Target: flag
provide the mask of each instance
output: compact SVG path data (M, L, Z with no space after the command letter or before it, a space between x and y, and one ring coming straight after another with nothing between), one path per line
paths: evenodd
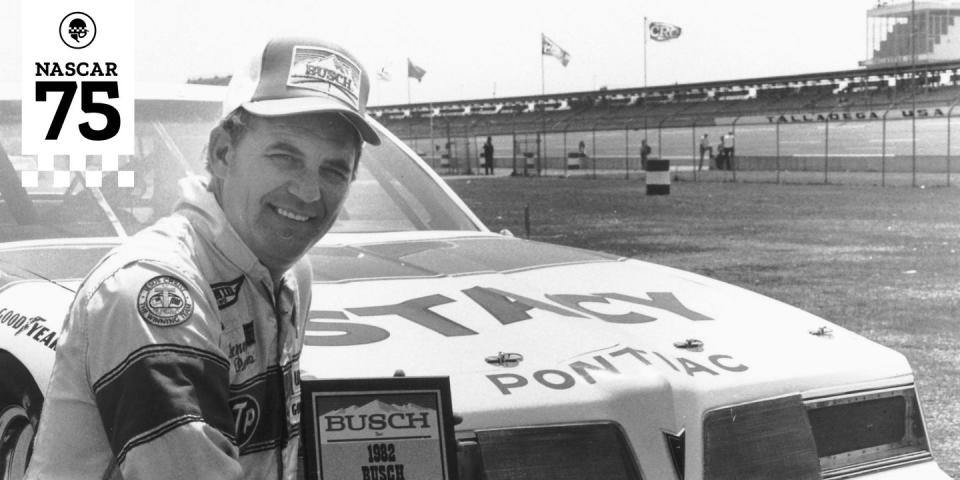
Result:
M677 26L662 22L650 22L648 28L650 38L657 41L668 41L677 38L681 35L682 29L678 26Z
M416 79L419 82L421 82L423 77L426 73L426 70L416 65L408 58L408 77Z
M392 77L392 76L389 71L385 67L381 67L376 73L377 77L381 80L384 81L390 81Z
M564 67L569 63L571 57L569 53L562 48L556 43L547 37L543 33L541 34L542 40L542 55L547 55L555 57L561 62Z

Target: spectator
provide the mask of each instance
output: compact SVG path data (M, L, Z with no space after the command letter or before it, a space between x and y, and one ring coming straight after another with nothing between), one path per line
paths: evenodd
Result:
M703 166L704 154L707 153L708 167L713 158L713 148L709 141L707 132L701 136L700 143L700 158L698 168L698 170L702 170Z
M721 137L721 148L723 149L725 156L725 164L727 170L733 169L735 164L735 139L734 132L730 131L725 135Z
M641 140L641 147L640 151L641 155L641 169L646 170L647 161L648 157L652 150L648 143L646 139Z
M726 161L727 157L727 153L724 147L724 139L725 135L721 135L720 140L717 145L716 152L715 160L716 168L719 170L726 170L727 168Z
M482 150L482 155L484 159L484 174L487 175L487 174L492 175L494 174L494 148L492 144L492 139L489 135L486 141L483 145Z

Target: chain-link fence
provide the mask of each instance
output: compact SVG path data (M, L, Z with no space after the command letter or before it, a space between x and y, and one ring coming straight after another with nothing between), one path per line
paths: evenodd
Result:
M607 116L569 114L526 118L485 116L431 119L430 128L401 122L387 125L442 174L478 174L483 172L482 145L490 136L495 149L495 165L498 172L519 175L572 175L636 177L643 174L641 148L643 139L651 146L650 158L668 159L675 176L690 181L708 180L797 183L857 183L883 185L952 185L960 167L958 139L960 90L950 88L920 103L912 96L878 105L843 105L842 99L808 113L739 110L732 102L707 112L688 113L682 105L643 116L643 109L626 116L617 112ZM723 135L733 148L730 160L720 155Z

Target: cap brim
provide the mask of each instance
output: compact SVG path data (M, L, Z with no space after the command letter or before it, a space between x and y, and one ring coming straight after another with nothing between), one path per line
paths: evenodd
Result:
M311 96L312 97L295 97L242 103L241 107L253 114L266 117L325 112L338 113L355 127L363 141L372 145L380 145L381 139L372 126L357 112L336 99Z

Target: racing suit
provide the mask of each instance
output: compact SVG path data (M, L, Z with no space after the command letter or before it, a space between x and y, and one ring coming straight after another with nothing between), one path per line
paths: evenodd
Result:
M296 479L300 428L299 358L311 294L311 271L305 258L287 272L278 284L230 226L215 199L201 179L192 178L182 182L182 200L174 213L132 237L105 257L83 282L64 323L27 479Z

